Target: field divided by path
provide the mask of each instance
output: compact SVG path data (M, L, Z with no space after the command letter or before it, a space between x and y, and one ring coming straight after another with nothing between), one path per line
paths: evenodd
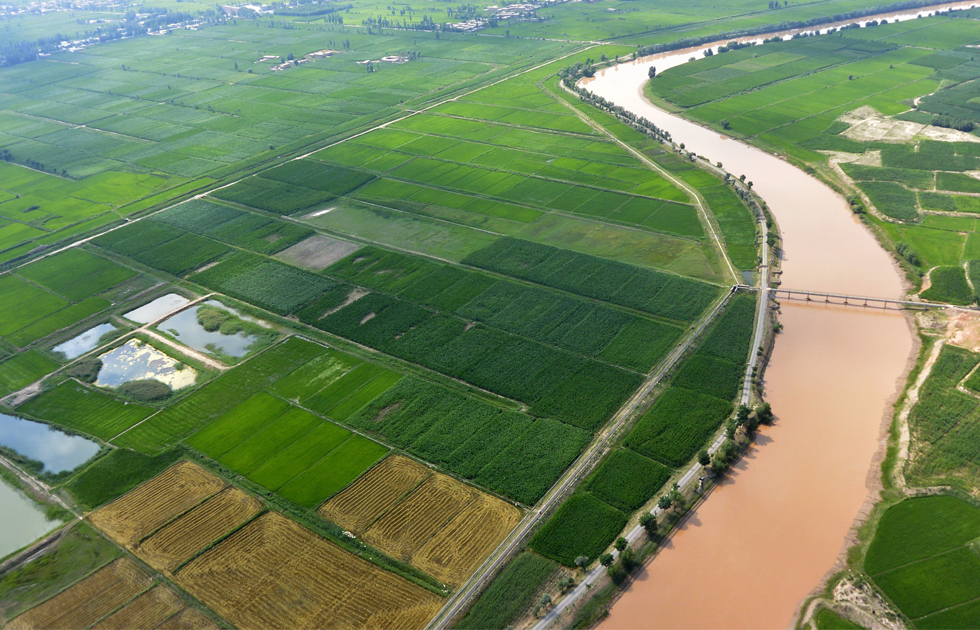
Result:
M864 562L865 570L903 614L910 618L915 628L963 628L975 626L980 618L980 560L975 545L980 535L980 510L960 499L949 496L929 497L908 499L890 508L883 514Z
M23 266L16 273L0 276L0 390L0 397L31 383L59 367L63 356L42 352L35 347L16 356L6 357L59 331L102 316L138 287L145 288L149 280L132 269L85 251L73 250Z

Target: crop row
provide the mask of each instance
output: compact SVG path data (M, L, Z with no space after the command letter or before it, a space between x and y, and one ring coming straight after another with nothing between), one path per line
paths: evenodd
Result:
M365 432L376 434L424 459L441 465L462 477L531 505L548 489L588 442L588 434L580 429L546 419L534 419L522 414L502 410L417 379L405 379L348 419L349 423Z
M464 263L643 311L655 315L687 322L694 321L718 295L717 287L682 277L514 238L506 237L464 259Z
M415 362L505 396L528 403L536 415L563 409L562 420L590 430L602 423L640 383L641 376L532 341L480 325L468 325L461 320L434 313L422 307L380 293L372 293L325 317L321 305L300 312L300 318L311 325L404 359Z
M543 289L524 286L508 280L495 280L483 274L430 262L420 258L373 248L365 248L329 268L325 273L365 286L391 292L414 302L454 313L464 319L476 321L588 356L599 357L625 367L646 371L664 354L681 333L678 327L650 320L599 304Z
M239 247L266 254L276 253L296 243L313 234L311 229L268 217L241 211L207 201L194 199L183 203L153 217L154 219L193 233L211 238Z
M388 451L384 447L333 424L326 423L315 416L266 393L259 393L234 408L188 439L187 443L239 473L305 507L313 507L345 487Z
M732 411L732 401L739 391L751 343L756 299L750 295L737 295L731 299L726 309L709 331L695 353L680 368L670 387L640 419L625 441L627 447L671 467L679 467L689 461Z

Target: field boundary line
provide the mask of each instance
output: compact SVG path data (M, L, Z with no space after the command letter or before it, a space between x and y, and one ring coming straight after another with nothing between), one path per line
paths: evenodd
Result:
M215 191L230 187L248 178L286 163L308 157L318 152L338 145L376 130L427 111L441 105L469 95L522 75L542 68L595 47L598 43L587 46L580 47L562 56L545 61L532 67L504 77L485 85L480 86L462 94L436 102L419 110L412 110L406 115L379 124L352 135L299 156L269 166L261 167L257 171L218 187L212 188L179 202L168 205L160 209L135 218L125 218L123 223L98 232L11 267L0 273L1 276L32 263L58 254L86 243L118 229L154 216L187 201L201 199Z
M483 588L494 572L509 559L509 554L518 547L535 526L564 496L566 492L578 484L581 474L591 466L595 457L602 454L605 448L636 409L685 354L687 350L719 313L737 291L737 285L732 285L727 293L716 301L714 305L669 353L605 426L537 505L485 561L473 575L450 599L442 610L427 626L425 630L444 630Z
M740 276L736 270L721 239L717 233L709 215L704 201L697 191L668 172L640 152L618 138L590 117L563 100L559 99L564 105L576 113L583 121L600 131L634 156L651 169L687 193L694 199L704 221L708 226L711 238L726 264L732 280L738 285ZM576 98L580 98L578 94L568 88L563 82L559 81L561 88Z

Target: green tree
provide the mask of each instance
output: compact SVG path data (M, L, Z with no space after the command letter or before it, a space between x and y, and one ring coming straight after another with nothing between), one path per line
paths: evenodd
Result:
M770 403L765 402L757 406L755 411L757 417L760 422L767 425L771 425L775 420L773 412L772 412Z
M734 438L739 426L734 419L729 419L726 423L725 431L726 437L730 440L734 439Z
M661 509L665 511L671 508L673 502L669 495L665 495L659 498L657 506Z
M620 555L620 562L624 570L628 572L633 570L638 565L638 561L632 548L625 548Z
M605 567L610 567L614 561L614 556L610 553L604 553L599 559L600 564Z
M639 518L639 523L644 529L648 536L652 538L658 534L658 523L657 519L653 514L645 513Z
M706 466L710 465L711 461L710 455L706 449L702 449L698 455L698 463L702 466Z
M627 539L623 537L619 537L615 542L614 546L618 551L622 551L627 548L629 543Z
M577 556L574 561L575 566L583 570L589 563L589 558L585 556Z

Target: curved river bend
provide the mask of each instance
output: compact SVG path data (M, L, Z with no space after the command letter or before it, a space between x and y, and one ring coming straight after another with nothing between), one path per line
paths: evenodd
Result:
M911 330L902 314L867 309L808 305L783 301L781 319L785 329L778 337L766 375L766 396L777 415L777 424L764 429L733 473L695 513L617 602L600 629L677 628L787 628L799 604L835 564L855 517L869 494L868 480L878 473L871 463L884 438L884 417L890 414L890 400L899 390L913 347ZM783 239L782 286L856 295L900 298L904 289L895 264L848 208L844 199L817 179L773 155L658 109L641 95L651 64L661 71L700 56L706 46L646 58L607 69L585 82L587 89L654 122L695 153L723 163L735 176L744 173L775 215Z

